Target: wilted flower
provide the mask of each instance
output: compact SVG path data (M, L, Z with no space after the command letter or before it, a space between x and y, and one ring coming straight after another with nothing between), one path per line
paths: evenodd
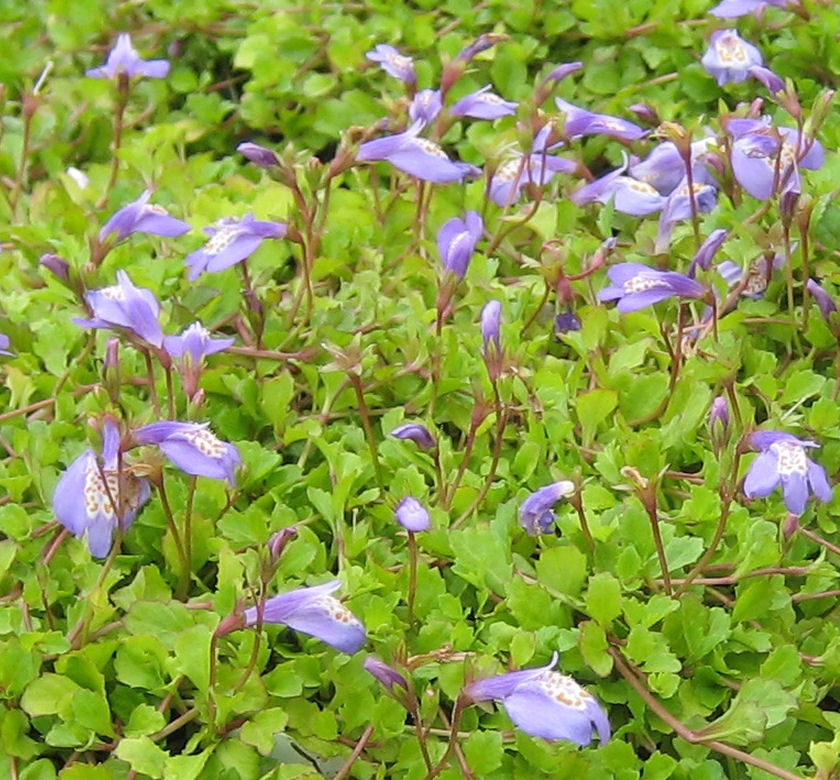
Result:
M241 458L236 447L217 438L208 428L208 423L165 421L144 426L132 432L135 444L142 445L151 444L159 446L165 455L179 468L188 474L226 480L233 485L235 467L241 463Z
M190 268L188 280L193 281L204 271L215 272L228 268L244 260L254 253L264 239L270 238L279 239L286 235L288 227L285 223L255 220L251 213L240 220L225 218L220 220L212 227L207 227L203 230L211 237L202 248L191 253L186 259L186 264Z
M759 50L754 46L742 40L735 29L716 30L711 36L709 48L701 59L701 63L708 72L716 79L719 86L723 86L730 82L736 83L745 81L749 74L749 68L763 65L763 59Z
M785 7L791 4L794 0L723 0L708 12L717 17L733 18L748 14L766 6L770 6Z
M251 162L267 170L281 164L275 152L263 146L249 142L242 142L235 149Z
M591 743L593 734L597 733L601 744L608 742L611 735L609 722L601 704L570 677L551 670L557 659L556 653L549 664L544 667L513 672L470 683L463 693L474 702L494 699L501 701L510 719L527 734L549 740L566 740L585 747Z
M397 506L395 512L395 516L398 522L407 530L414 533L428 530L432 527L429 514L425 507L414 497L408 496L401 501Z
M728 232L724 229L715 229L703 243L692 260L689 268L688 275L693 278L698 267L704 270L708 270L715 255L728 236Z
M392 46L387 44L378 44L373 50L366 52L367 59L380 63L382 68L390 75L412 85L416 84L416 75L412 59L408 56L402 55Z
M575 485L571 481L561 480L539 489L530 495L521 505L519 511L519 522L531 536L536 536L542 533L547 533L551 528L556 518L552 510L555 504L563 497L567 497L575 493Z
M393 692L394 686L398 685L407 690L408 686L407 682L404 677L391 666L372 656L368 656L365 660L363 664L364 669L368 672L386 687L389 691Z
M593 113L565 101L556 97L555 102L559 110L566 114L564 132L567 137L572 138L588 135L606 135L626 140L638 140L646 135L647 131L632 122L610 115Z
M415 122L409 129L401 133L372 140L361 144L355 160L362 162L387 161L397 168L420 179L437 183L444 183L463 180L469 176L477 175L481 172L475 166L450 160L440 146L431 140L418 136L425 122L421 120Z
M136 76L142 76L152 78L164 78L168 74L170 67L169 61L163 59L149 60L143 60L132 46L129 34L120 34L114 47L109 54L105 65L86 71L87 76L97 78L106 78L113 79L123 74L129 78Z
M471 210L466 213L464 220L456 217L449 220L440 228L437 238L438 248L445 270L452 272L460 279L464 277L470 260L483 231L483 221L477 212Z
M127 531L140 509L150 498L150 484L144 479L138 478L125 470L119 471L120 432L114 421L106 420L104 425L102 463L92 449L87 450L74 461L58 482L53 498L53 505L56 517L61 524L78 538L86 536L91 555L99 558L107 556L112 545L114 531L119 523L123 532Z
M104 241L116 233L115 242L121 241L128 236L134 233L145 233L168 237L176 237L182 235L190 230L190 226L185 222L171 216L165 208L148 203L152 193L147 189L137 200L120 209L110 217L99 233L99 240Z
M608 268L607 275L614 285L599 291L598 296L600 301L618 300L617 309L623 313L631 312L673 297L702 299L708 292L706 287L697 281L677 272L663 271L638 263L622 263Z
M492 120L515 113L518 103L505 100L496 94L489 91L492 85L486 86L458 100L449 110L452 116L465 116L479 119Z
M74 318L74 322L85 327L98 328L124 328L156 347L161 347L163 342L163 334L158 318L160 307L158 302L151 290L136 287L124 270L118 270L117 275L118 285L90 291L86 294L85 299L93 314L92 319Z
M261 616L262 623L280 623L302 633L318 638L342 652L353 654L363 646L366 640L365 628L359 619L330 594L340 588L341 582L335 579L321 585L301 588L268 599L263 606ZM244 611L246 626L256 625L258 621L258 607L252 607Z
M804 512L810 490L820 501L829 502L832 497L832 488L828 481L824 468L810 460L806 454L806 448L820 447L816 442L799 439L787 433L772 431L753 432L749 437L750 445L761 452L753 462L744 482L744 493L748 498L768 496L781 482L785 505L789 511L798 515Z
M410 119L414 122L421 121L426 124L432 122L438 115L442 109L442 99L440 90L424 89L416 93L413 99L408 111Z
M481 314L481 331L485 354L488 354L493 347L496 353L501 351L500 333L502 305L500 301L496 300L490 300L483 308Z
M829 294L813 279L809 279L806 286L811 295L814 297L826 322L831 323L831 314L837 311L837 304Z
M414 441L417 445L423 449L432 449L437 445L434 437L425 425L417 423L405 423L392 430L391 435L399 439L408 439Z
M0 334L0 355L15 356L15 353L9 350L10 342L10 338L4 334Z

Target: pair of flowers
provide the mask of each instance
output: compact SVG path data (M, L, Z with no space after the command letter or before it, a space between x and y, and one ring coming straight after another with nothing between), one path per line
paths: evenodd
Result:
M65 528L79 538L86 537L91 554L95 557L104 557L110 551L115 530L119 527L123 534L127 532L143 505L149 500L151 492L148 480L133 473L123 462L123 454L130 446L155 445L179 468L188 474L226 480L233 485L235 468L242 462L236 447L217 438L205 424L170 421L153 423L131 431L127 445L122 441L119 428L115 421L106 418L103 428L103 442L101 459L93 449L89 449L76 458L59 480L52 500L56 518Z

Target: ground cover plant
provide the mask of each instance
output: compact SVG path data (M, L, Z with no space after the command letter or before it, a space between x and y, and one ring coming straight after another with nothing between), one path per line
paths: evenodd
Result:
M440 3L145 2L52 1L0 6L8 36L0 97L0 394L0 778L640 778L837 778L840 774L839 508L833 486L840 467L838 120L832 102L840 74L840 16L829 0L684 0Z

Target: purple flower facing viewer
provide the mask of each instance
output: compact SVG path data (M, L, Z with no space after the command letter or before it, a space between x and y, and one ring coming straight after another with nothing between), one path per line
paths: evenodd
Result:
M124 328L154 346L160 348L163 342L163 334L158 318L160 307L158 302L151 290L136 287L126 272L120 269L117 273L117 285L90 291L86 294L85 299L93 314L91 319L76 318L72 321L81 326L95 328Z
M450 109L450 114L454 116L465 116L479 119L492 120L514 114L518 106L518 103L505 100L496 94L489 91L492 85L487 85L477 91L466 96L455 103Z
M225 480L233 485L235 467L241 463L241 458L236 447L217 438L208 428L209 423L199 423L167 421L147 425L133 431L134 442L139 445L157 445L174 464L187 474Z
M341 581L336 579L321 585L301 588L270 598L265 602L262 613L262 622L283 624L298 632L316 637L342 652L352 654L358 651L366 642L366 631L361 621L337 599L330 595L341 587ZM244 615L247 627L258 623L258 610L256 606L245 610Z
M401 133L372 140L361 144L355 159L360 162L386 161L403 171L422 180L440 183L462 181L469 176L477 175L481 172L474 166L465 163L452 161L438 144L428 139L418 136L425 122L421 120L415 122L409 129Z
M99 240L104 241L116 233L115 242L119 242L134 233L145 233L168 237L176 237L182 235L190 230L190 226L185 222L171 216L165 208L148 203L152 191L146 190L137 200L120 209L110 217L99 233Z
M477 212L471 210L466 213L464 219L456 217L449 220L442 226L437 235L437 243L444 269L451 272L460 279L464 278L469 263L477 244L483 233L483 220Z
M655 250L657 254L667 251L674 226L680 221L691 219L693 204L698 214L711 212L717 204L717 190L709 174L697 175L701 171L696 171L690 191L686 178L668 197L661 213L655 245ZM694 198L692 206L692 190Z
M742 16L756 11L763 7L768 6L786 7L790 5L793 0L723 0L719 4L712 8L709 13L715 16L723 18L733 18Z
M585 747L591 743L593 734L597 733L601 745L607 743L612 735L607 715L597 700L570 677L551 670L557 659L556 653L550 664L544 667L513 672L471 683L464 690L465 695L473 701L499 700L513 723L527 734L549 740L566 740Z
M555 98L556 105L566 116L564 128L564 132L567 137L572 138L588 135L606 135L625 140L638 140L646 135L647 131L630 121L609 115L590 112L567 102L559 98Z
M414 122L421 121L426 124L432 122L438 115L442 109L442 98L439 90L425 89L417 92L414 97L408 111L410 119Z
M817 443L807 440L801 440L787 433L772 431L759 431L750 435L749 444L761 452L754 461L744 481L744 494L750 498L768 496L781 482L785 505L790 512L799 515L804 512L810 490L820 501L829 502L832 497L832 488L828 481L825 469L808 458L806 448L820 447Z
M519 511L519 522L530 536L535 536L549 532L556 518L552 510L555 504L563 497L567 497L573 494L575 490L575 484L566 480L561 480L539 489L530 495L521 505Z
M436 445L436 440L426 426L418 423L405 423L392 430L391 435L399 439L414 441L417 445L423 449L433 449Z
M114 531L119 523L123 532L127 531L139 511L150 497L150 488L147 480L136 477L123 469L121 476L118 470L118 457L120 442L119 429L113 421L106 420L104 427L102 463L92 449L87 450L73 462L58 482L53 498L53 505L56 517L61 524L78 538L86 538L92 556L100 558L107 556L111 549ZM123 517L117 516L121 508Z
M196 364L200 363L204 356L217 353L225 350L235 342L235 338L213 338L210 333L201 323L197 321L185 329L180 336L168 336L164 338L164 348L170 356L190 360Z
M731 82L736 83L745 81L749 75L749 68L763 65L763 59L759 50L754 46L742 40L735 29L716 30L711 36L709 48L701 59L701 63L708 72L716 79L719 87Z
M366 52L367 59L379 63L386 73L411 85L416 84L416 74L412 60L409 56L401 55L393 46L386 44L378 44L373 50Z
M638 263L621 263L608 269L607 274L613 285L603 289L597 294L600 301L618 300L617 309L623 313L632 312L673 297L702 299L707 293L707 288L703 285L687 276L675 272L663 271Z
M116 45L109 54L106 63L102 66L86 71L87 77L110 79L116 78L123 74L129 78L140 76L152 78L165 78L170 70L170 63L165 59L143 60L132 46L130 35L125 33L118 36Z
M806 285L806 287L817 303L824 319L827 323L831 324L831 314L837 312L837 304L829 294L813 279L809 279Z
M288 227L285 223L256 220L251 213L240 220L226 218L219 220L214 226L204 228L204 232L211 236L202 248L191 253L185 260L189 269L189 280L194 281L203 272L218 272L249 258L266 238L279 239L286 235Z
M393 692L394 687L398 685L407 690L408 686L406 679L398 672L394 668L373 656L368 656L365 660L363 664L364 669L374 677L390 691Z
M401 501L397 506L395 512L395 516L400 525L410 532L414 533L429 530L431 527L431 523L429 513L419 500L413 497L409 496Z

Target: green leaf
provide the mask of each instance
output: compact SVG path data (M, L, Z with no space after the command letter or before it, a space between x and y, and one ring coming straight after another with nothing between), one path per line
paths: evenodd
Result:
M620 615L622 610L622 604L621 585L613 575L607 572L600 572L589 579L589 584L585 598L585 602L588 614L600 623L603 627L608 627L612 620Z
M138 737L136 738L125 738L120 741L114 752L117 757L129 763L132 769L153 778L162 778L168 754L147 737Z
M482 774L493 772L501 766L503 757L502 733L495 731L479 731L471 734L462 744L467 761L473 771Z

